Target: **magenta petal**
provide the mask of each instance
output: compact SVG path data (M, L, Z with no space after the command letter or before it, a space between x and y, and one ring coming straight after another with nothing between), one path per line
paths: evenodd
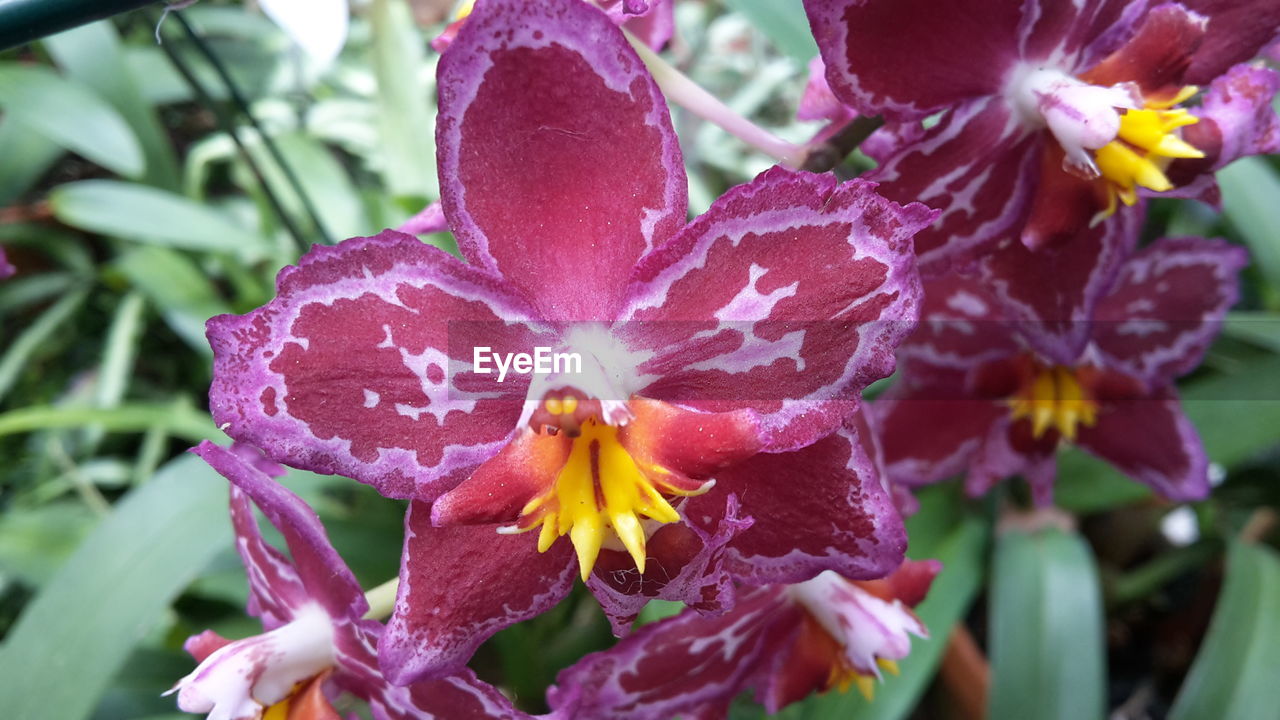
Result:
M1034 350L1055 364L1074 365L1088 342L1093 326L1094 309L1120 269L1121 263L1135 245L1143 217L1142 208L1124 208L1108 220L1061 244L1030 251L1018 238L1009 238L980 262L980 273L1014 327Z
M666 240L686 221L687 189L682 160L665 101L632 48L602 12L578 0L488 0L470 16L439 65L440 106L437 135L443 204L464 256L474 264L497 270L536 304L545 318L580 320L612 318L621 301L627 275L642 253Z
M464 669L458 673L441 679L419 681L407 687L386 685L385 680L370 697L369 702L375 720L521 720L533 717L514 709L510 701L497 689L478 679L471 669Z
M438 202L432 202L396 229L400 232L413 235L427 234L445 231L449 229L442 205Z
M1205 95L1201 107L1194 111L1203 121L1184 129L1184 137L1207 154L1206 160L1179 160L1170 167L1171 180L1186 182L1188 171L1218 170L1240 157L1280 152L1280 120L1271 103L1280 89L1280 75L1273 70L1239 64L1214 81Z
M1194 427L1184 414L1173 389L1165 389L1150 397L1119 400L1104 404L1100 409L1096 426L1079 428L1078 445L1109 462L1122 472L1147 485L1170 500L1187 501L1203 499L1209 492L1208 463L1199 437Z
M1196 84L1208 83L1231 66L1257 57L1265 46L1275 41L1280 33L1280 4L1272 0L1179 0L1188 8L1207 17L1209 21L1205 38L1194 55L1185 82Z
M901 207L878 196L872 183L854 181L837 186L834 177L775 168L728 192L671 242L642 259L633 276L622 334L629 347L653 354L639 369L660 379L641 392L644 396L676 403L708 403L707 409L753 408L760 414L766 449L775 451L799 448L837 428L866 384L892 373L894 347L914 328L919 292L910 239L934 214L917 203Z
M905 531L878 468L866 454L854 430L842 430L803 449L787 453L763 453L716 475L717 489L688 503L688 515L715 514L711 509L723 500L723 493L732 493L742 500L741 513L754 522L731 540L725 553L724 566L737 580L751 585L801 582L829 569L856 580L882 577L901 563L906 545Z
M1032 440L1029 422L1025 420L1014 422L1006 414L988 426L986 437L972 458L965 482L966 491L972 496L981 496L1001 481L1015 475L1022 475L1030 484L1034 500L1040 505L1048 504L1051 499L1056 470L1055 452L1058 440L1045 436L1039 441Z
M530 346L551 344L519 321L533 314L492 274L466 265L410 236L388 230L375 237L350 239L334 247L316 247L294 267L284 269L277 280L278 296L267 305L244 316L218 316L207 323L215 358L210 400L214 421L232 437L263 448L272 458L300 468L348 476L373 485L389 497L433 497L453 486L501 447L519 419L528 376L497 384L497 375L452 374L450 365L471 363L473 345L527 352ZM486 393L479 401L457 397L463 380L467 389Z
M545 553L538 553L534 534L501 535L495 526L432 527L430 504L413 501L406 518L406 538L395 610L379 643L379 662L387 678L395 684L406 684L425 677L439 677L462 667L481 643L501 629L544 612L568 594L577 570L570 542L557 542Z
M194 451L235 486L232 495L232 518L238 540L237 545L247 569L252 591L263 613L264 625L287 620L297 608L309 601L320 602L333 617L357 620L368 610L362 589L331 544L315 512L297 496L232 451L204 440ZM283 536L290 552L291 560L264 543L246 498L251 498Z
M675 0L648 0L647 8L639 14L628 15L622 24L625 29L652 49L661 50L671 39L675 30L674 7ZM620 4L625 6L628 0L619 0Z
M945 273L950 267L967 263L1009 234L1025 217L1041 159L1042 133L1029 133L1001 97L967 102L948 112L938 124L887 158L867 176L879 183L879 193L898 202L918 201L943 211L935 223L917 236L915 244L922 271L927 275Z
M897 117L918 117L977 96L998 94L1006 74L1019 57L1019 27L1023 17L1018 3L992 1L938 3L931 0L804 0L805 9L828 71L828 81L838 97L865 114L885 114Z
M725 700L737 694L765 655L777 650L776 635L798 623L797 612L789 602L783 588L768 588L754 591L727 614L709 618L690 610L670 619L646 626L608 650L589 655L561 673L547 695L555 717L579 720L665 720L705 703Z
M1162 239L1144 249L1124 264L1113 290L1099 305L1093 337L1106 365L1141 379L1151 388L1163 387L1196 367L1219 330L1224 316L1239 298L1239 272L1249 261L1245 250L1222 241L1197 238Z

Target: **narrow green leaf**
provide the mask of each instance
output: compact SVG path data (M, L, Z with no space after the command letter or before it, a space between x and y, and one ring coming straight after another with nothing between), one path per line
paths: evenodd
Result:
M224 442L228 439L213 424L207 413L201 412L184 403L162 404L138 404L122 405L112 409L66 406L37 406L21 408L0 414L0 436L57 428L73 428L91 424L100 425L108 432L145 432L157 426L193 444L205 439Z
M1101 720L1105 711L1105 662L1102 603L1096 565L1084 539L1055 529L1031 533L1012 529L998 537L993 569L989 620L991 624L989 642L992 677L989 717L1028 720Z
M378 121L382 142L381 168L386 186L394 196L412 198L417 202L438 196L434 149L431 134L423 129L434 127L434 119L427 103L428 93L421 80L425 61L422 37L416 29L408 3L403 0L373 0L368 14L373 34L373 58L377 84Z
M7 206L31 188L65 152L62 147L22 122L7 118L0 118L0 158L4 159L3 172L0 172L0 206Z
M159 309L167 324L193 349L206 356L211 356L211 350L204 334L205 323L211 316L230 312L230 308L198 267L181 253L162 247L139 247L127 253L116 261L115 266Z
M1236 543L1229 550L1224 584L1206 637L1169 715L1170 720L1197 720L1204 717L1222 720L1280 720L1280 704L1276 700L1276 674L1280 664L1280 558L1275 551L1264 546Z
M264 239L215 210L177 194L140 184L107 180L85 180L60 186L51 194L51 206L59 220L74 227L134 241L200 251L233 253L249 263L264 256L268 248Z
M10 506L0 517L0 573L19 577L36 588L44 585L52 576L56 568L70 556L80 541L94 525L97 518L84 504L76 501L48 503L33 507Z
M146 167L143 152L130 127L116 110L88 87L62 77L46 66L0 63L0 109L4 110L7 119L19 122L63 147L128 178L141 175Z
M369 234L375 230L368 221L361 199L345 170L324 145L308 136L298 133L285 133L273 136L276 146L299 180L330 235L337 239ZM248 142L250 150L268 182L293 216L311 224L304 212L302 203L281 169L268 152L262 142L255 138ZM244 170L246 188L256 189L258 183Z
M767 36L779 50L801 63L805 63L818 54L818 48L809 27L802 0L725 0L728 6L747 17L758 30Z
M1268 305L1273 308L1280 307L1280 246L1276 241L1275 229L1280 226L1280 204L1275 203L1280 194L1280 177L1265 157L1255 156L1238 159L1217 172L1216 176L1221 189L1225 215L1249 245L1253 261L1261 270L1267 281L1262 287Z
M178 594L232 538L226 514L226 482L197 457L186 455L170 463L150 482L131 492L82 544L26 608L0 650L0 697L5 698L7 717L79 720L87 716L135 645Z
M31 357L60 326L71 318L87 296L88 290L80 290L67 295L41 314L37 320L16 336L12 343L0 358L0 401L5 396L15 383Z
M1265 312L1234 312L1227 315L1223 330L1224 335L1249 342L1280 354L1280 314Z
M68 77L92 88L118 111L129 125L138 140L145 158L146 170L144 181L154 186L176 190L179 186L178 168L169 140L152 106L146 102L127 65L118 33L110 21L103 20L45 38L44 46Z

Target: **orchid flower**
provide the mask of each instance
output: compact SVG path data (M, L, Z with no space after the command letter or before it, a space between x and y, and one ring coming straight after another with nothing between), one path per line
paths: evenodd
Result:
M921 205L898 206L876 195L873 184L776 168L730 191L690 225L681 155L663 98L622 34L601 11L577 0L480 2L440 62L438 143L444 211L466 263L394 230L317 249L279 275L277 299L248 315L214 317L208 328L216 359L210 405L218 425L287 465L356 478L392 497L411 498L398 603L381 646L383 667L396 683L457 667L492 632L554 606L580 574L622 628L650 596L679 600L710 610L732 603L732 579L796 583L831 568L853 578L881 577L901 561L903 527L850 419L865 385L892 372L894 347L913 328L919 290L910 237L935 216ZM499 374L494 363L536 350L579 359L578 367Z
M1037 323L1004 312L995 294L1006 291L987 264L975 276L951 275L927 282L922 322L914 336L900 348L901 380L871 407L892 481L912 485L931 483L967 470L967 490L978 495L1005 477L1020 473L1028 480L1038 504L1051 503L1056 450L1063 441L1076 444L1172 500L1202 499L1209 490L1207 461L1197 433L1182 411L1172 381L1196 367L1219 329L1225 313L1238 299L1238 272L1247 262L1243 249L1212 240L1181 238L1156 241L1121 264L1088 318L1071 321L1061 317ZM1095 243L1074 241L1061 248L1032 253L1016 242L1002 262L1017 262L1029 279L1042 287L1041 307L1052 308L1056 284L1076 285L1099 254Z
M899 0L804 0L835 96L863 114L883 114L890 122L881 134L896 140L867 149L881 164L870 176L892 200L912 199L945 210L937 224L916 239L923 272L934 273L981 256L999 239L1017 235L1031 249L1062 242L1151 192L1217 200L1212 173L1239 156L1280 150L1280 123L1269 105L1280 84L1275 72L1246 64L1280 30L1280 5L1271 0L1231 3L1197 0L1151 6L1143 0L1096 0L1080 3ZM1199 107L1182 107L1205 84L1209 87ZM920 121L941 115L927 131Z
M870 699L883 672L898 673L897 662L910 654L911 636L927 637L926 629L911 609L923 599L940 566L936 561L907 561L888 578L867 582L850 581L829 570L801 584L764 586L744 595L733 611L711 618L690 611L646 626L608 650L591 654L561 673L548 695L554 718L585 720L665 720L674 716L707 720L727 717L730 701L749 687L770 714L815 692L856 688Z
M189 639L185 646L200 665L175 685L179 707L188 712L207 713L209 720L284 720L288 718L340 719L329 698L344 690L368 701L376 720L524 718L498 691L478 680L470 670L407 687L390 686L378 672L375 647L383 625L365 617L370 607L354 576L331 545L315 514L302 500L272 479L284 470L243 445L229 451L206 441L194 451L231 482L231 515L238 549L250 584L249 612L263 620L264 633L230 642L209 630ZM256 504L282 535L289 550L289 558L264 542L252 507Z

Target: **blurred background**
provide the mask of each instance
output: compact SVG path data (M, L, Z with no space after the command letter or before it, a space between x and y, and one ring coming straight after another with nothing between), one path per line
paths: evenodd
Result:
M155 4L0 53L0 245L18 272L0 283L0 703L2 717L62 720L185 717L161 694L195 665L180 649L185 637L209 627L232 639L260 631L243 612L247 589L226 516L226 482L184 450L205 438L227 442L206 412L211 356L202 326L213 314L247 312L272 298L274 274L310 247L397 226L438 197L433 140L435 52L428 47L453 12L452 0L353 1L345 42L303 32L301 46L253 2L203 0L176 13ZM1280 664L1280 565L1273 550L1280 478L1280 172L1273 158L1244 158L1220 173L1224 212L1186 201L1156 200L1144 238L1190 234L1227 237L1252 251L1243 298L1202 368L1179 386L1214 462L1212 499L1175 507L1074 450L1061 457L1056 531L1030 532L1016 523L1027 494L1016 484L981 502L965 500L955 482L922 492L922 511L909 521L912 557L940 557L947 567L919 612L932 631L869 703L856 693L820 697L781 713L788 718L979 718L990 701L994 717L1057 717L1081 695L1120 718L1280 717L1273 681ZM677 33L663 56L732 107L787 140L804 144L820 127L793 119L816 50L798 0L676 0ZM541 694L560 668L612 641L597 604L579 592L549 614L504 631L484 646L471 665L533 712L545 710ZM366 588L397 574L404 506L347 479L293 472L283 480L316 508L338 547ZM773 163L716 128L674 108L689 173L692 213ZM849 178L871 165L856 153L838 171ZM640 622L671 614L675 608L654 603ZM763 713L745 698L734 713L752 719ZM422 238L452 251L452 237L442 234Z

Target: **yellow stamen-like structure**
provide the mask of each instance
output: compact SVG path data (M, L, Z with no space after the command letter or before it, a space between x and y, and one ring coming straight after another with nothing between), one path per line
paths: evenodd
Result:
M262 720L287 720L291 704L294 695L292 692L285 699L272 705L266 709L262 716Z
M1095 218L1095 222L1110 216L1117 210L1117 198L1128 206L1137 203L1137 188L1142 187L1158 192L1165 192L1174 188L1164 172L1175 158L1204 158L1203 152L1183 140L1177 133L1178 129L1199 122L1198 118L1185 109L1173 107L1195 94L1197 88L1189 85L1168 101L1148 101L1143 109L1128 109L1120 116L1120 128L1116 139L1095 151L1095 159L1102 178L1107 182L1108 206Z
M1033 436L1039 438L1050 428L1055 428L1068 441L1075 441L1078 425L1092 426L1096 421L1098 406L1087 394L1073 370L1063 366L1038 368L1032 382L1009 400L1012 417L1015 421L1024 418L1031 420Z
M551 489L527 503L521 512L520 528L525 531L541 526L538 543L539 552L545 552L561 536L568 534L576 550L582 579L586 581L607 538L606 531L610 528L631 556L640 572L644 573L646 562L646 537L641 518L667 523L679 521L680 516L663 495L690 495L659 482L662 488L660 493L651 477L663 474L659 467L646 474L619 440L619 428L590 419L584 422ZM548 411L570 413L577 407L577 399L570 396L557 400L555 409L547 402Z

